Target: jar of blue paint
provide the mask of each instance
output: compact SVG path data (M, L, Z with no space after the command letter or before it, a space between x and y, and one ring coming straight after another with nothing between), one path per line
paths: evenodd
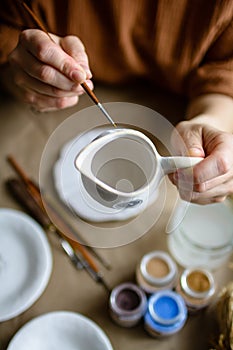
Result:
M151 336L155 337L159 337L171 335L181 330L185 324L187 317L187 309L185 303L183 299L178 293L168 290L166 290L157 292L150 297L148 301L148 306L147 311L144 317L144 325L145 329Z

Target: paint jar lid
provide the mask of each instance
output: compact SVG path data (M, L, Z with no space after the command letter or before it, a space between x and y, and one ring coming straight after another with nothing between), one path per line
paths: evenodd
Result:
M164 286L170 283L177 275L177 265L173 260L166 252L162 251L154 251L145 255L142 259L140 265L140 271L143 277L146 281L152 285L157 286Z
M152 331L155 331L159 334L172 334L176 332L182 328L186 321L187 317L187 309L184 301L182 297L178 293L168 290L164 290L156 293L151 296L148 301L148 310L144 318L145 323L147 330L148 328Z
M192 298L203 299L209 298L213 296L215 292L216 287L215 286L215 282L212 274L208 270L201 268L196 267L194 268L189 268L184 270L181 276L180 281L181 287L184 292Z
M147 299L145 294L142 289L133 283L127 282L129 283L123 283L114 288L111 293L109 302L111 311L118 316L123 319L134 319L138 317L141 318L146 311L147 305Z

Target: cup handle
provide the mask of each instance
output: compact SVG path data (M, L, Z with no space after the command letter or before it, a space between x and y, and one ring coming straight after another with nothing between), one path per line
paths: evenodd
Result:
M203 158L201 157L192 157L176 156L173 156L169 157L161 157L161 165L163 170L165 174L168 174L174 172L178 169L181 168L185 168L192 167L199 163L199 162L203 160Z

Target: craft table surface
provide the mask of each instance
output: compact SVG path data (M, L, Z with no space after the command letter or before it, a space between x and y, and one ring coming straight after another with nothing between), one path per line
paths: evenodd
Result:
M213 307L195 316L189 317L187 324L178 334L159 340L150 337L144 330L142 324L130 329L121 328L112 322L108 313L108 295L102 286L96 283L83 271L76 270L60 247L57 238L50 233L48 237L51 246L53 257L53 269L51 278L45 291L35 304L22 314L8 321L0 323L0 350L5 350L13 335L28 321L41 314L57 310L68 310L80 313L94 320L107 334L115 350L155 350L170 350L174 349L185 350L208 350L210 341L217 332ZM8 97L0 95L0 207L12 208L22 210L9 195L4 186L5 180L15 174L5 159L8 154L12 154L23 168L33 179L38 180L40 162L43 150L50 135L64 120L77 111L93 105L89 98L85 95L80 98L80 103L75 107L58 112L42 113L34 113L28 107L17 102ZM150 230L137 240L124 246L107 249L99 249L100 253L110 261L112 265L111 272L102 268L106 280L112 287L122 282L133 281L136 265L144 254L152 250L162 249L167 250L165 227L170 213L172 200L177 194L175 188L167 181L168 194L163 213ZM179 97L153 91L142 84L138 85L112 88L104 86L97 86L95 92L101 102L128 102L147 106L157 111L174 122L183 116L185 108L185 102ZM228 263L215 272L219 288L232 279L232 271Z

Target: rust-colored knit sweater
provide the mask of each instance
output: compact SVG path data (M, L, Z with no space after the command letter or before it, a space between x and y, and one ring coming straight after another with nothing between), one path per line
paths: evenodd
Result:
M45 24L50 32L63 36L67 34L74 34L80 37L86 47L94 79L109 83L119 83L139 77L148 79L162 87L178 93L193 97L207 93L221 93L233 97L233 1L224 0L99 0L32 0L27 2ZM0 0L0 64L6 63L8 53L16 46L20 29L36 26L16 0Z

